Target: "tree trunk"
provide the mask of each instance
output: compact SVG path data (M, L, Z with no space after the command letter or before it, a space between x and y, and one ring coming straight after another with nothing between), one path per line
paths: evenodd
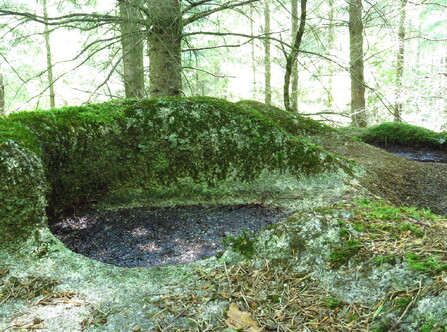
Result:
M48 80L48 84L50 95L50 107L53 108L55 107L55 102L54 79L53 74L52 55L50 41L50 33L49 28L47 24L45 24L44 29L44 34L46 50L47 70ZM42 2L44 18L44 21L47 22L48 18L47 0L43 0Z
M265 103L269 105L271 104L272 95L271 90L271 42L269 38L271 32L270 21L270 11L269 0L264 0L264 33L266 37L264 40L264 47L265 51L264 58L264 64L265 72L264 76L265 80Z
M299 79L298 62L297 61L292 68L291 83L291 110L294 112L298 112L298 89ZM292 38L297 35L299 22L298 9L298 0L291 0L292 32Z
M296 34L292 45L292 49L290 53L286 58L286 69L284 81L284 85L283 94L285 110L292 111L294 110L291 108L290 93L290 83L292 72L293 67L296 63L299 52L299 50L304 32L306 22L306 18L307 12L306 10L307 0L301 0L301 9L300 22L298 30Z
M149 57L150 65L149 69L150 89L150 97L167 96L179 96L182 92L182 78L181 47L182 33L183 27L179 0L150 0L148 3L148 11L151 15L150 19L150 26L148 38L149 46Z
M251 41L251 54L252 76L252 99L256 101L257 93L257 73L256 56L255 43L255 39L254 39L252 40ZM254 11L254 7L251 3L250 6L250 34L254 36L255 35L254 30L254 22L253 17Z
M0 116L2 116L6 114L5 105L5 91L4 82L3 73L0 65Z
M330 0L328 1L330 8L328 19L329 20L328 35L328 42L327 49L332 50L334 47L335 38L334 15L335 10L334 5L334 0ZM334 101L332 93L333 83L333 77L334 67L332 63L328 63L328 79L327 96L327 100L326 104L329 109L333 106L333 101Z
M360 127L366 127L367 123L366 119L365 108L366 104L365 99L364 65L363 52L363 32L362 9L362 0L350 0L349 5L349 23L350 45L350 65L351 87L351 113L352 125Z
M399 16L398 39L398 48L396 66L396 89L394 113L394 121L398 122L402 121L401 116L403 108L403 95L402 82L404 71L404 63L405 41L405 28L406 10L407 0L401 0L400 7Z
M145 96L144 83L143 46L143 35L139 26L136 21L141 18L139 7L141 3L140 0L119 0L119 7L120 15L125 21L121 22L120 26L121 30L121 40L123 55L123 76L126 98L142 98Z

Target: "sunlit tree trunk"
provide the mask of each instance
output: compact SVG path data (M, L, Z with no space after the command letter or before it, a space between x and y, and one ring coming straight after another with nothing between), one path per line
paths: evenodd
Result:
M265 80L265 104L271 104L272 95L271 88L271 42L269 38L271 32L270 23L271 25L270 18L270 9L269 0L264 0L264 32L267 38L264 39L264 48L265 52L264 56Z
M252 40L251 41L251 54L252 76L252 99L255 100L257 96L257 71L256 58L255 43L255 39L254 39ZM250 4L250 31L251 35L255 36L254 27L254 12L255 14L254 8L252 4Z
M298 61L292 66L291 85L291 110L298 113L298 98L299 80ZM297 35L299 21L298 10L298 0L291 0L292 32L292 38Z
M352 125L360 127L366 127L367 123L365 109L366 104L365 99L364 65L363 52L363 32L362 9L362 0L350 0L349 5L349 23L350 45L350 65L351 87L351 113Z
M334 5L334 0L328 0L328 1L330 8L328 19L329 20L328 37L328 43L327 47L329 50L333 49L335 41L334 15L335 10ZM332 93L333 83L333 75L334 67L332 63L329 63L328 66L328 79L327 96L327 100L326 104L328 108L331 108L333 104L333 97Z
M408 0L401 0L400 5L399 18L398 37L398 49L396 63L396 98L394 110L394 121L398 122L402 120L401 116L403 108L403 94L402 83L404 71L404 64L405 42L405 27L406 11L406 7Z
M141 98L145 97L144 82L143 45L143 35L137 21L141 18L139 7L142 1L138 0L119 0L119 6L120 16L125 20L120 24L121 32L121 40L123 55L123 76L126 98Z
M292 48L290 52L286 57L286 70L284 80L283 96L285 109L291 111L293 111L291 107L290 84L293 67L296 63L305 28L306 21L307 9L306 11L307 0L301 0L301 8L300 21L298 29L296 34L293 38Z
M50 95L50 106L51 108L55 107L55 99L54 82L53 71L52 56L50 40L50 32L49 28L46 23L44 26L44 35L46 51L47 69L48 84ZM48 20L48 15L47 0L42 0L43 11L44 17L44 21L47 22Z
M150 68L149 66L150 97L167 96L179 96L182 92L182 75L181 52L181 43L183 27L179 0L150 0L147 5L150 16L150 28L148 32L149 54Z
M0 116L6 115L4 114L6 113L5 106L5 91L3 73L0 65Z

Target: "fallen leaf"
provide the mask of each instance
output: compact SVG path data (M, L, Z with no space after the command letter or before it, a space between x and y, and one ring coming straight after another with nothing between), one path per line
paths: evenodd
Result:
M225 321L228 327L238 330L242 329L246 332L260 332L263 330L259 326L257 322L252 318L250 313L241 311L235 303L231 303L227 312L228 317Z

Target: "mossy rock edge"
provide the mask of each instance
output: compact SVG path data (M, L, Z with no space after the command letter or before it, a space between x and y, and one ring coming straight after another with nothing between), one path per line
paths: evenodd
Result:
M0 141L2 178L0 184L2 199L2 229L12 234L25 233L45 223L44 206L49 216L57 216L75 211L79 207L119 191L123 196L135 190L152 192L157 188L166 188L187 183L214 188L230 183L251 183L268 174L287 174L295 178L343 168L349 170L351 166L345 161L298 135L298 125L291 115L276 108L270 115L253 108L241 107L233 103L215 98L195 97L191 98L169 98L114 101L106 103L41 111L15 113L0 120ZM294 133L284 128L288 122L293 123ZM306 119L306 130L310 130L311 121ZM323 125L314 123L319 128Z

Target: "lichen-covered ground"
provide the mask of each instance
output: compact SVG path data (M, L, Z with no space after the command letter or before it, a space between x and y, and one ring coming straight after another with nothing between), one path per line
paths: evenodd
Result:
M0 252L0 331L40 330L53 331L229 331L447 331L447 242L446 219L418 209L394 207L391 203L428 208L437 213L446 214L447 167L441 164L419 163L389 154L380 149L350 140L333 146L329 140L322 145L336 153L355 160L362 167L354 177L338 173L327 173L303 179L294 184L295 192L282 197L266 198L266 203L285 206L296 211L292 216L260 232L254 241L234 242L234 247L218 259L214 257L184 265L147 268L122 268L98 262L69 251L46 230L42 233L49 241L36 248L33 243L19 252ZM255 253L249 257L245 255L251 243Z

